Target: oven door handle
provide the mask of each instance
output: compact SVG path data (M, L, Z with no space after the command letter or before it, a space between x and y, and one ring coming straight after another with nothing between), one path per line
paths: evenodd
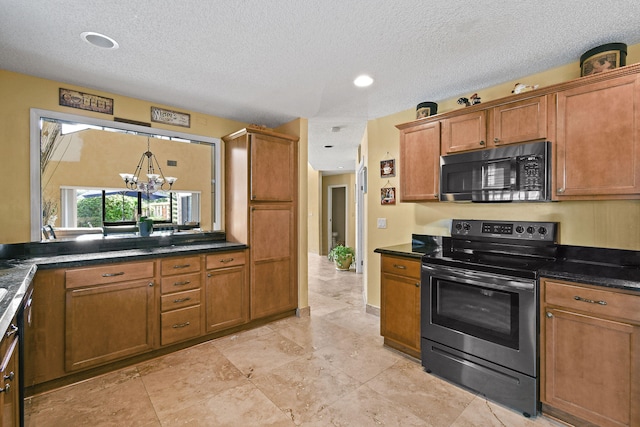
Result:
M422 264L422 269L428 274L439 279L479 286L494 289L512 291L516 290L531 291L535 289L536 280L529 280L497 274L457 268L455 267L435 267L430 265Z

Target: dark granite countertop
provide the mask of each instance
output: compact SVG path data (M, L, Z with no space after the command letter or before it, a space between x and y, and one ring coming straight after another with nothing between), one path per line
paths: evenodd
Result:
M640 292L640 251L636 251L559 245L557 260L543 266L538 272L540 277L546 277L554 279L593 285L616 289L622 289ZM414 244L408 243L375 249L374 252L384 254L419 259L428 252L436 254L440 248L429 247L425 250L425 246L416 248Z
M52 242L32 243L12 245L0 245L0 334L9 328L11 321L24 302L24 298L38 269L64 268L174 256L246 249L248 245L224 241L224 234L204 234L198 237L167 239L163 236L153 239L110 239L98 242L94 241L57 242L57 246Z

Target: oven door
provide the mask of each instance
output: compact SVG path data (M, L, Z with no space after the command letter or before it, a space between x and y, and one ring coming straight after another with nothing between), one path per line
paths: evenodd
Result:
M536 376L536 335L537 331L536 288L536 281L446 266L422 264L422 336L427 339L476 357L534 377Z

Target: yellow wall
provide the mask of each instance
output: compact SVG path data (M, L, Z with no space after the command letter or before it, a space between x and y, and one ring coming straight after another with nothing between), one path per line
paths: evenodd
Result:
M397 160L399 148L399 132L394 125L415 120L414 108L369 122L363 151L366 155L368 170L368 192L365 196L365 236L365 281L367 289L367 304L376 307L380 306L380 256L372 252L375 248L410 242L411 234L442 234L444 228L436 226L448 219L456 218L557 221L561 223L559 241L563 244L640 250L640 200L614 201L590 201L512 204L430 203L400 203L393 206L380 206L380 189L388 181L379 177L379 161L387 157L387 151ZM483 102L508 96L516 83L537 84L545 86L578 78L580 74L579 61L552 70L506 82L497 86L477 91ZM460 94L447 100L431 100L439 103L438 112L444 112L461 108L456 102L458 98L469 94ZM640 61L640 44L628 47L627 65ZM377 229L377 218L387 218L387 229ZM388 179L395 187L399 188L399 178Z
M6 71L0 69L0 158L2 162L0 169L0 182L12 184L5 186L4 201L0 206L0 243L17 243L30 241L30 169L29 152L30 108L35 108L109 120L116 117L145 122L150 122L150 106L154 106L176 110L170 106L103 92L91 89ZM175 130L185 133L219 138L246 126L244 123L189 111L184 112L191 114L191 128L186 128L153 123L151 127ZM58 105L58 92L60 87L107 97L114 99L114 116L108 115Z
M347 233L345 245L355 248L355 197L354 193L355 183L355 173L322 176L322 220L320 226L320 246L322 255L328 254L328 186L346 186L346 207L347 213L346 221Z
M308 178L308 191L307 195L308 213L308 252L316 254L321 254L320 238L322 216L320 208L321 204L321 187L322 177L320 172L314 170L310 164L307 164Z

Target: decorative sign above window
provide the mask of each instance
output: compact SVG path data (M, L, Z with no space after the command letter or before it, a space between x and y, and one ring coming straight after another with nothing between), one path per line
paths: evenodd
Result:
M190 127L190 114L173 111L151 106L151 121L154 122L167 124L185 127Z
M60 88L59 91L59 105L107 114L113 115L114 100L110 98L89 94L68 89Z

